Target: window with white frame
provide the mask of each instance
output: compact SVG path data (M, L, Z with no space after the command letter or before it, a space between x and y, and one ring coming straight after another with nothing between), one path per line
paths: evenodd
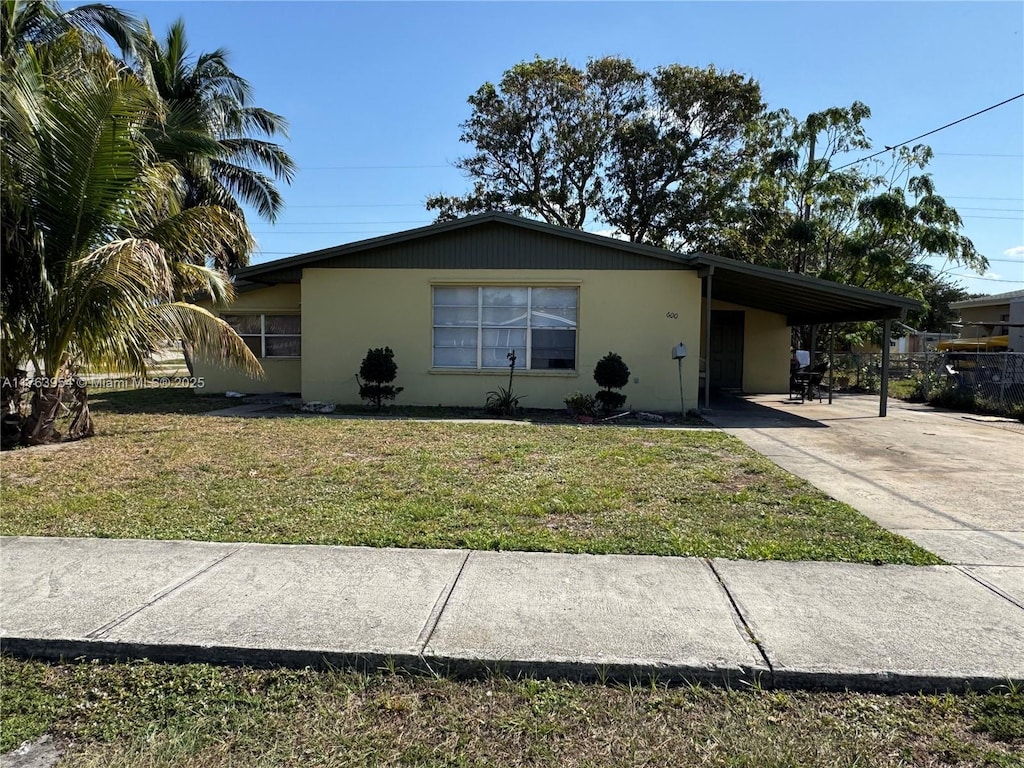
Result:
M222 319L230 325L243 340L257 358L294 357L301 357L301 316L296 314L239 314L237 315L223 315Z
M508 352L515 350L517 366L529 370L573 370L576 366L578 287L484 286L434 286L433 291L433 366L440 368L468 368L477 369L504 368L508 366Z

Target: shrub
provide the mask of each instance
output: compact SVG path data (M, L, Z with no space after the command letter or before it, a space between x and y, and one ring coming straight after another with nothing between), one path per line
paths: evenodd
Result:
M622 407L627 398L625 394L609 390L599 390L594 397L600 405L603 414L608 415L613 411Z
M630 370L621 357L617 353L610 352L599 360L595 367L593 376L597 384L604 389L620 389L628 384L630 375Z
M488 392L485 407L488 412L498 416L511 417L518 415L521 409L519 404L520 396L515 395L510 388L499 387L498 390Z
M390 347L369 349L361 364L357 379L360 397L375 405L379 412L385 400L393 400L404 388L391 385L397 375L398 368L394 360L394 354Z
M590 416L592 417L597 415L597 403L594 396L577 391L565 397L564 402L570 414L576 416Z
M929 403L932 405L958 411L973 412L976 406L974 391L960 389L955 387L948 387L934 391L929 398Z
M623 387L629 382L630 370L619 354L610 352L599 360L595 367L593 376L596 382L603 389L595 395L596 402L600 403L602 412L606 415L619 408L625 403L626 397L623 393L614 391Z

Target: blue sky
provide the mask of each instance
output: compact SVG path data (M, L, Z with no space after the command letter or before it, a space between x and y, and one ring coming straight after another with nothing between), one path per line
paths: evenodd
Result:
M433 220L422 204L431 193L464 193L469 183L450 164L467 150L459 141L460 124L470 113L465 99L485 81L497 81L509 66L538 54L583 65L590 56L623 55L645 68L672 63L736 70L758 79L767 105L799 115L860 99L873 110L867 131L878 148L900 142L1024 92L1024 3L702 2L698 3L552 2L181 2L113 3L146 17L159 35L175 18L184 17L193 52L227 47L234 69L253 83L257 103L287 117L292 128L286 147L300 167L295 183L284 189L287 208L274 227L255 218L251 225L259 243L258 262L423 225ZM996 293L1024 288L1024 98L927 138L937 155L930 167L938 190L964 216L964 232L992 262L986 278L957 278L971 292ZM957 267L952 274L973 274Z

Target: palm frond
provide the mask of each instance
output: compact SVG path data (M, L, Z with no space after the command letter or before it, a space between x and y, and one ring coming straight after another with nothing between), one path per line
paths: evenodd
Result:
M235 299L235 290L227 273L223 270L181 261L174 263L173 267L178 276L177 285L181 288L183 295L209 296L216 307L222 308L230 304Z
M147 320L154 334L165 334L164 338L183 338L192 343L198 357L224 367L233 367L254 378L264 379L265 374L259 362L243 341L227 323L202 307L185 302L174 302L151 307L147 314Z
M272 179L261 173L246 167L219 160L212 160L211 165L211 172L231 193L254 208L260 216L272 222L283 207L283 200Z
M175 215L162 218L143 234L146 238L160 244L165 254L170 260L202 265L218 251L226 247L247 254L253 250L255 243L243 219L238 215L218 206L200 206L183 210Z
M268 168L274 177L290 184L297 168L294 162L284 149L279 144L248 138L230 138L219 141L223 151L220 159L238 165L243 165L248 167L261 166Z

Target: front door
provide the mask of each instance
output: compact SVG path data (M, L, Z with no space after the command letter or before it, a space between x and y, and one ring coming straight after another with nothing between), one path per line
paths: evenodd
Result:
M731 310L712 310L711 315L709 371L711 389L742 389L743 367L744 312Z

